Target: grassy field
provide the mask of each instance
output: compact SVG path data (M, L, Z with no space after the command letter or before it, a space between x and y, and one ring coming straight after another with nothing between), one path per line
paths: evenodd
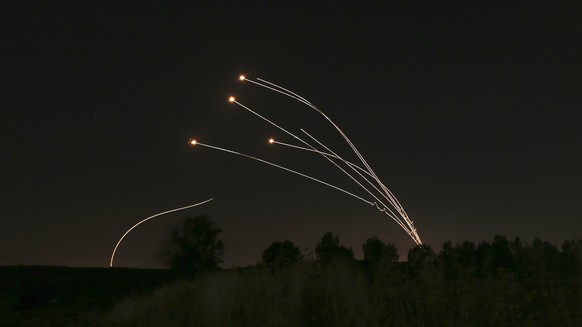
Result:
M191 281L180 281L156 290L145 296L128 298L117 305L103 317L104 325L113 326L353 326L582 326L582 308L580 279L559 280L552 277L535 276L522 279L510 269L498 269L494 275L479 275L470 270L460 271L455 278L448 278L444 271L434 266L414 267L414 271L403 269L401 265L384 266L370 270L358 264L339 263L323 266L313 263L302 263L279 272L259 267L241 271L228 271L201 276Z
M99 317L112 308L116 302L130 295L145 294L169 282L172 278L172 274L166 270L86 268L53 267L47 266L9 266L0 268L0 326L91 326L100 321Z
M137 326L426 326L582 326L582 241L566 241L561 249L537 239L531 245L497 236L492 242L452 244L447 241L439 253L411 251L408 256L409 262L364 261L342 258L328 261L315 259L303 260L284 266L262 264L251 267L205 272L184 280L168 270L45 267L17 266L0 268L0 326L109 326L114 327Z

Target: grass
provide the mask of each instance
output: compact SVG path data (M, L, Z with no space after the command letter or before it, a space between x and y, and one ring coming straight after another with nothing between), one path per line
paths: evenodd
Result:
M328 264L315 260L301 261L284 268L262 265L209 272L184 280L166 270L44 267L0 267L0 326L107 326L118 327L141 326L434 326L582 326L582 241L564 243L561 251L551 244L535 239L532 245L523 245L519 239L512 241L496 236L493 243L452 245L446 242L439 255L419 256L407 263L336 260Z
M64 326L93 325L103 313L110 309L121 299L132 294L144 294L172 280L172 274L166 270L86 268L52 267L46 266L12 266L8 267L0 267L0 326Z
M414 274L402 268L407 265L395 264L371 269L363 268L358 264L341 262L326 266L311 262L305 262L281 271L272 271L264 267L226 271L204 275L189 281L180 281L156 290L149 295L132 297L121 302L105 315L102 322L106 326L364 326L582 326L582 312L580 279L559 281L542 278L527 281L519 280L513 271L506 269L497 270L495 275L478 276L470 270L462 271L457 279L449 281L437 265L428 265L414 268Z

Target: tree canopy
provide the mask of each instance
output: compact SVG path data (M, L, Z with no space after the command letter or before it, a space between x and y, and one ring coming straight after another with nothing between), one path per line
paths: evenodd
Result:
M164 246L162 256L162 262L169 266L177 272L189 275L203 271L216 268L218 264L222 262L224 248L224 244L217 236L223 231L214 224L207 216L197 216L192 218L187 218L183 223L181 227L172 231L169 242Z
M353 252L351 248L347 248L339 245L339 236L335 235L329 232L324 234L320 242L316 246L315 251L317 258L317 260L323 263L329 263L336 260L347 260L351 261L354 260L354 256Z
M274 268L285 268L303 259L299 248L290 241L287 240L282 242L274 242L263 252L262 257L262 262L265 264Z
M397 247L391 243L385 243L380 240L376 237L369 238L363 245L362 248L364 255L364 261L373 264L377 264L398 261L399 256L397 251Z

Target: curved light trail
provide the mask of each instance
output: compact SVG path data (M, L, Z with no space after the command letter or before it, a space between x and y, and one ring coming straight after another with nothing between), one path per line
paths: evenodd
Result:
M174 209L162 212L146 218L134 225L128 230L124 233L117 243L111 255L109 267L113 267L113 263L115 255L116 252L118 248L125 236L135 228L144 222L159 216L174 212L179 211L198 206L204 204L213 200L213 198L211 198L204 201L195 204Z

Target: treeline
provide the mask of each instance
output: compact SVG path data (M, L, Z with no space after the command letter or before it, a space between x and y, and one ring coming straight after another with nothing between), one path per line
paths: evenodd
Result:
M157 290L150 295L128 299L118 304L106 317L105 324L110 326L322 326L582 326L582 241L567 241L559 248L548 242L536 239L530 244L516 238L511 240L503 236L496 236L489 242L474 243L468 242L456 243L446 242L438 252L425 245L411 249L407 255L408 262L399 262L398 251L394 245L375 238L369 239L362 245L364 260L355 260L352 249L341 245L338 236L327 232L316 246L312 256L304 256L291 241L272 243L263 253L261 262L255 266L242 269L220 270L207 270L188 280L183 280Z
M436 255L427 255L430 257L419 260L436 260L435 264L443 270L444 276L448 279L455 279L464 273L470 273L480 277L495 276L500 270L512 272L519 281L534 277L561 279L579 278L581 276L582 240L574 241L565 241L559 250L555 245L537 238L530 244L524 243L519 237L510 241L506 236L496 235L491 243L487 242L482 242L477 245L471 242L465 242L453 245L450 241L443 244L441 251ZM408 257L411 264L419 261L415 253L419 251L417 247L410 251Z
M518 237L512 240L502 235L495 235L492 242L483 241L477 244L468 241L454 244L450 241L446 242L438 253L434 252L429 245L421 245L410 249L407 255L408 269L415 269L423 265L430 265L442 269L445 277L452 280L457 278L462 274L470 274L483 277L488 275L495 276L499 270L509 270L515 273L518 278L523 279L536 275L551 275L557 278L567 278L580 276L582 272L582 240L576 241L565 241L560 249L551 243L535 238L531 244L525 243ZM384 243L376 237L367 240L362 247L364 256L361 262L363 267L374 267L378 265L392 263L400 260L397 248L393 243ZM335 260L356 261L351 248L347 248L339 244L339 237L327 232L315 248L315 262L325 264ZM265 250L262 257L262 263L269 266L283 267L304 259L301 255L298 247L289 241L274 243Z

